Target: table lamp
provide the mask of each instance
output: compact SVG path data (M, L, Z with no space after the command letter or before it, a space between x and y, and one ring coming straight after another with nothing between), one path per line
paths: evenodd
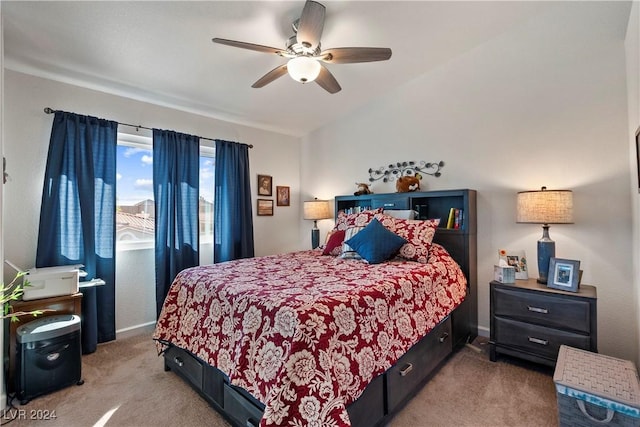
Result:
M314 249L319 246L319 230L317 227L317 220L328 219L332 217L329 207L329 202L326 200L319 200L316 198L312 201L305 201L303 204L303 218L307 220L314 220L314 225L311 231L312 248Z
M569 190L547 190L545 186L540 190L519 192L517 196L517 223L531 223L542 224L543 230L543 236L537 243L537 258L539 275L537 281L540 283L547 283L550 258L555 256L555 243L549 236L549 224L566 224L573 223L573 205L572 192Z

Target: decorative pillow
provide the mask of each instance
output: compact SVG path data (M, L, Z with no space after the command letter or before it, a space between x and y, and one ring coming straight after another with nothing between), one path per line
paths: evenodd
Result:
M429 249L432 243L435 233L440 221L440 218L425 220L405 220L394 218L384 214L379 214L374 217L390 231L405 239L408 242L400 248L399 255L404 258L427 264L429 255Z
M323 250L323 255L330 255L335 256L340 255L345 235L345 230L337 230L330 232L327 241Z
M365 228L364 226L360 227L355 226L347 229L345 232L344 242L343 242L340 256L344 259L362 259L362 257L349 245L345 242L348 240L355 236L356 234Z
M344 242L352 248L363 258L370 264L375 264L380 263L388 259L396 253L408 241L403 238L390 231L381 224L375 217L368 225L352 237Z
M399 219L406 219L411 220L415 219L417 212L413 210L396 210L391 209L387 210L383 210L385 211L383 213L389 216Z
M362 227L366 226L376 214L380 214L383 212L383 208L377 208L375 209L362 211L362 212L351 214L345 214L344 212L340 211L336 220L336 224L333 230L346 230L351 227L357 226Z

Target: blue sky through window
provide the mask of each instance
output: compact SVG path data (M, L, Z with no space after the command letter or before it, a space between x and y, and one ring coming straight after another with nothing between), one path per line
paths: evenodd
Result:
M146 148L118 145L117 150L117 206L131 206L148 199L153 201L153 159L151 147ZM214 184L214 165L215 159L211 157L200 156L200 196L209 202L213 202Z

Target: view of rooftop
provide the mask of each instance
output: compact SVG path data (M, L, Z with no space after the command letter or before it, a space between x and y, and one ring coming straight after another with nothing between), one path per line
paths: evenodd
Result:
M151 147L147 148L124 145L118 145L117 152L117 185L116 240L120 242L130 241L153 240L155 225L155 212L153 188L153 156ZM200 156L200 196L199 200L200 234L212 233L213 215L214 173L213 167L215 162L214 157Z

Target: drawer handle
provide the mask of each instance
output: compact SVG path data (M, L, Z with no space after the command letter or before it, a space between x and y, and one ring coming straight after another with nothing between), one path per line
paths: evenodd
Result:
M533 312L545 314L548 314L548 309L542 308L537 307L527 306L528 310Z
M405 376L411 372L413 368L413 365L410 363L409 362L406 366L399 371L400 375L404 377Z
M182 367L184 364L183 360L179 357L175 357L174 359L174 363L180 367Z
M550 341L546 340L533 337L528 337L529 342L547 346L549 342Z
M395 203L384 203L383 206L386 207L391 207L395 206Z
M446 332L441 336L439 337L439 341L440 343L444 343L447 339L449 336L450 335Z

